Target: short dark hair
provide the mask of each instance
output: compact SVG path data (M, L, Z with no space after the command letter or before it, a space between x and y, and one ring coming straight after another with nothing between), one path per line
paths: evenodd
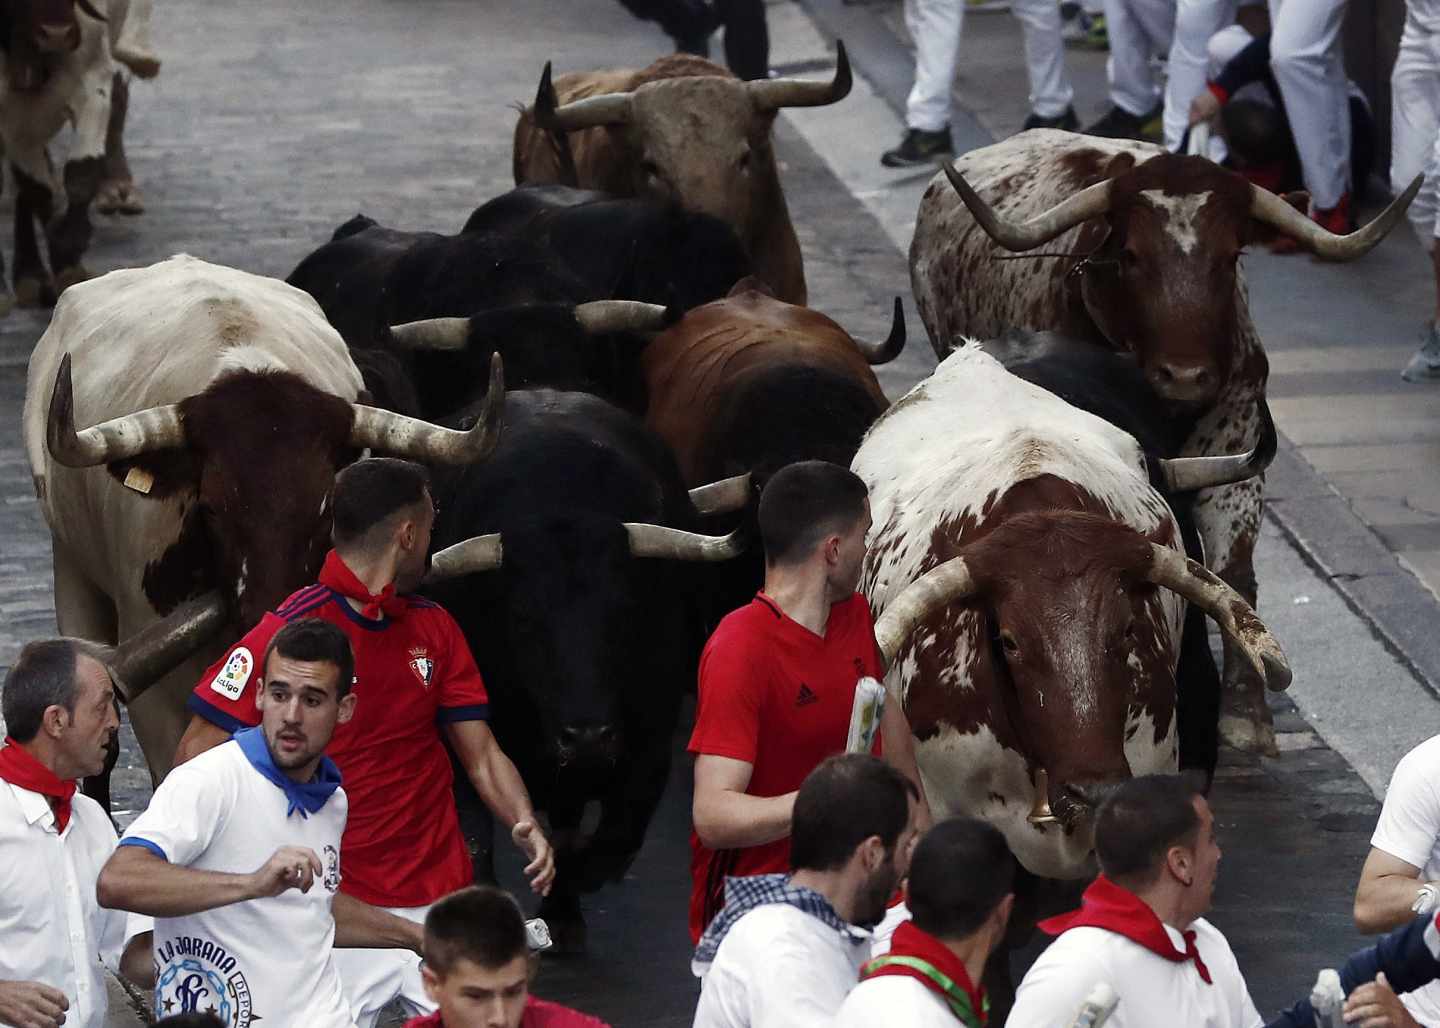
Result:
M528 953L527 940L523 916L517 903L507 892L493 886L471 886L450 894L431 907L424 922L424 957L426 965L440 976L448 975L463 958L485 969L497 969Z
M1105 875L1123 885L1145 886L1153 883L1160 873L1166 854L1172 846L1192 844L1201 821L1192 801L1203 794L1198 777L1187 774L1157 774L1138 777L1124 782L1102 801L1096 816L1095 843L1098 862Z
M842 868L865 838L879 836L887 849L893 849L909 820L909 802L919 794L912 782L884 761L867 754L840 754L826 759L805 778L796 797L792 816L791 869L824 871Z
M772 565L794 564L805 559L825 536L838 530L848 530L862 517L868 492L862 479L847 468L826 461L812 460L787 465L776 472L764 486L758 506L758 522L767 562Z
M1250 165L1262 165L1286 160L1287 150L1292 148L1287 139L1283 115L1271 105L1252 100L1241 99L1229 102L1221 110L1221 120L1228 146Z
M265 652L261 666L262 679L267 670L271 654L277 652L289 659L308 662L327 662L335 665L339 673L337 681L337 700L348 696L353 684L354 668L353 654L349 641L344 632L332 623L311 616L288 623L272 638Z
M334 485L332 539L337 546L345 547L363 543L369 533L396 512L422 502L430 483L428 471L418 463L396 458L366 458L349 465L337 474Z
M936 824L923 836L912 855L909 873L908 902L916 926L941 939L959 939L974 933L1013 888L1016 864L1003 834L991 824L970 817L955 817Z
M41 729L44 711L51 706L60 706L73 714L78 694L78 660L83 651L75 640L61 638L31 642L25 645L5 679L0 708L7 734L17 742L25 743L34 739Z

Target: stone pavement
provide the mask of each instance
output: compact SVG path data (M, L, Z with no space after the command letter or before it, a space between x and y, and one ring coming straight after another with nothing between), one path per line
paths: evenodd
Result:
M444 0L402 4L371 0L321 6L262 0L239 5L177 0L164 6L155 33L167 63L159 80L136 87L129 145L151 212L140 219L101 219L90 264L98 271L147 263L181 250L262 273L281 276L357 209L395 226L453 230L478 202L508 187L511 104L532 95L540 64L553 58L557 70L646 61L666 49L664 37L608 2L587 4L582 21L568 0L535 0L523 6ZM1276 704L1286 753L1278 762L1228 755L1214 795L1227 856L1214 918L1229 933L1263 1010L1272 1010L1309 986L1315 967L1334 962L1358 942L1349 925L1348 899L1376 810L1373 793L1392 760L1360 777L1284 699ZM645 848L624 883L590 898L591 947L585 957L545 962L538 991L593 1011L620 1027L688 1025L695 997L685 928L689 779L681 729L669 788ZM871 213L897 200L870 194L806 133L827 132L860 160L889 142L859 130L868 87L862 82L847 106L788 114L777 127L784 180L806 259L814 304L856 333L876 337L888 327L890 297L909 293L900 222ZM46 531L35 510L18 425L26 359L47 319L19 312L0 326L0 670L24 640L53 630ZM1331 664L1358 657L1400 679L1406 671L1272 526L1267 531L1267 579L1284 639L1305 638L1303 596L1325 611L1325 633L1346 640L1347 653L1322 655ZM829 56L800 6L784 2L771 5L778 63L824 68ZM926 373L931 362L911 307L912 346L883 374L887 390L896 395ZM149 783L131 743L118 799L128 811L144 805ZM995 79L996 116L1015 84ZM976 15L970 27L1009 23L1007 15Z

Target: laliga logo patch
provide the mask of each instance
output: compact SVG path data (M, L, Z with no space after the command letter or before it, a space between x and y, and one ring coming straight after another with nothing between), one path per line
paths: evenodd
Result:
M422 684L426 689L430 688L434 668L434 664L428 657L427 651L423 648L411 649L409 665L419 678Z
M251 652L243 645L233 651L211 684L212 690L233 701L240 698L253 670L254 662Z

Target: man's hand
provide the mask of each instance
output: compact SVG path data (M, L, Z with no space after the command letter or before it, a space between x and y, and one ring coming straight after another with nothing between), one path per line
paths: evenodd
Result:
M529 877L532 890L542 896L547 896L551 889L555 875L554 857L552 847L536 823L531 820L523 820L516 823L512 830L512 839L516 846L522 850L530 861L524 869L524 874Z
M1421 1028L1417 1021L1413 1019L1388 983L1382 971L1374 981L1357 987L1348 997L1342 1011L1345 1022L1363 1028Z
M41 983L28 981L0 981L0 1022L18 1028L57 1028L65 1023L65 1013L68 1009L68 1001L64 994L57 989Z
M323 873L323 867L317 854L307 847L285 846L278 849L264 865L250 876L252 898L276 897L289 889L296 888L306 894L312 886L315 876Z
M1192 126L1202 122L1208 122L1220 113L1221 106L1220 102L1208 88L1198 93L1192 101L1189 111L1188 124Z

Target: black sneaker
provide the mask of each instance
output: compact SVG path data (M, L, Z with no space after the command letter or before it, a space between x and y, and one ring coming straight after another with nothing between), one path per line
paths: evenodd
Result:
M953 146L949 126L941 130L935 131L907 129L899 145L895 148L884 153L880 159L883 166L895 168L945 162L953 157Z
M1038 128L1048 128L1074 132L1079 126L1078 118L1072 105L1059 115L1048 117L1032 112L1022 125L1022 131Z
M1109 138L1154 141L1154 131L1162 112L1160 107L1142 116L1132 114L1116 106L1112 106L1109 112L1083 130L1085 134Z

